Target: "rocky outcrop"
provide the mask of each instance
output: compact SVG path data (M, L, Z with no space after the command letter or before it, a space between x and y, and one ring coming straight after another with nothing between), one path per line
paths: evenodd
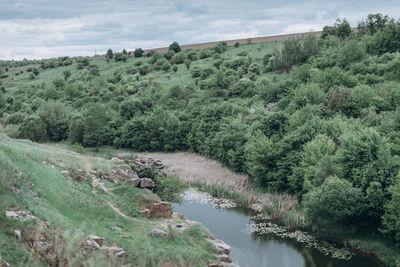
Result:
M151 237L158 237L163 239L167 239L168 240L172 238L172 236L168 233L162 230L158 229L153 229L151 233Z
M120 259L126 257L126 253L125 252L122 248L118 247L113 247L115 246L110 247L104 246L100 248L104 250L110 255L116 256L115 257Z
M141 179L139 178L132 178L126 181L126 184L134 186L134 187L138 187L140 185L141 181Z
M224 241L213 239L207 239L207 241L211 242L215 247L217 251L218 257L221 263L212 263L207 266L212 267L233 267L237 266L236 264L232 263L232 261L230 257L231 247L223 242Z
M105 241L105 238L94 235L89 235L86 239L82 245L82 251L85 256L86 256L91 252L95 250L104 250L108 255L112 255L116 257L117 258L123 258L127 255L126 254L122 247L112 246L106 246L104 245Z
M21 220L19 221L24 221L36 219L36 217L32 215L33 214L29 211L24 211L16 209L10 209L6 211L6 217L12 219Z
M140 188L146 188L151 189L155 187L155 184L153 180L149 178L143 178L141 179L140 180Z
M142 216L147 217L145 218L150 218L157 215L166 218L171 218L171 216L173 212L172 208L171 203L163 201L162 202L158 201L157 201L152 204L145 207L147 208L141 211Z
M154 159L150 157L146 156L142 156L140 157L135 159L131 162L135 165L135 167L139 169L148 168L152 168L156 170L161 171L164 169L164 165L163 164L160 160Z
M10 267L10 265L4 260L0 258L0 267Z

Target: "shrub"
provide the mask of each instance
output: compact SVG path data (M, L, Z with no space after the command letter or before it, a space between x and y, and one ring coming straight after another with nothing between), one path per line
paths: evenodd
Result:
M183 182L180 178L176 176L166 177L157 176L155 180L156 189L156 193L159 195L162 200L169 201L180 202L182 199L182 194L188 187L188 185Z
M46 126L42 119L38 116L34 115L32 115L26 118L25 118L21 124L18 129L18 135L20 138L24 138L29 139L36 142L45 141L47 138Z
M144 50L141 48L136 48L134 51L134 57L142 57L144 54Z
M175 51L173 52L177 53L181 51L181 47L180 46L177 42L173 42L172 45L171 43L168 50L171 51Z
M363 210L363 196L361 190L353 187L351 183L345 180L340 179L336 177L330 177L320 186L305 195L303 203L307 220L311 223L313 230L322 233L335 234L340 233L346 229L349 231L354 227L353 223L355 219Z

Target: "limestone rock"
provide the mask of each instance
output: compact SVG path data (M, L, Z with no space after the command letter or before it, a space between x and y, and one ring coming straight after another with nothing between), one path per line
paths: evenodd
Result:
M15 235L18 240L21 240L22 236L21 231L19 230L14 230Z
M45 235L41 235L39 240L38 241L34 241L33 244L32 243L34 249L38 254L46 256L48 259L52 260L56 258L57 256L55 247L52 241L44 236Z
M140 180L140 187L143 188L154 188L155 186L154 181L152 179L148 178L143 178L141 179Z
M10 267L10 265L4 260L0 258L0 267Z
M12 219L16 219L22 221L24 221L36 219L36 217L32 215L30 211L14 210L7 210L6 213L6 217Z
M98 243L93 240L88 239L86 240L85 241L82 246L83 250L83 254L86 255L90 252L96 250L100 249L100 247Z
M171 218L173 211L171 203L163 201L164 202L156 202L152 204L147 206L146 209L145 209L140 212L143 217L149 218L155 215L157 215L161 216L165 218Z
M113 255L118 258L122 258L126 256L126 254L124 250L122 249L124 248L116 247L110 247L104 246L100 249L103 249L107 251L108 253Z
M220 258L221 262L226 262L230 263L231 261L231 259L229 255L225 254L221 254L220 256L219 254L219 260Z
M231 250L231 247L220 240L216 240L208 239L208 241L214 244L214 245L221 254L225 254L229 255Z
M140 185L141 179L139 178L132 178L128 180L127 179L126 184L131 185L135 187L138 187Z
M168 233L162 230L158 229L153 229L151 233L151 236L154 237L158 237L164 239L171 239L171 235Z
M90 240L92 240L96 242L100 247L103 246L105 239L102 237L97 236L93 235L89 235L87 239Z

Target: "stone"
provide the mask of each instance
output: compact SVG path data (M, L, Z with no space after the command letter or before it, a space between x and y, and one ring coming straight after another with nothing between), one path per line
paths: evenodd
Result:
M100 249L103 249L107 251L108 253L113 255L118 258L122 258L126 256L126 254L124 250L122 249L124 248L116 247L110 247L104 246Z
M51 240L42 235L38 241L34 241L33 243L33 247L36 252L42 255L44 255L48 257L50 259L55 259L57 256L54 244L53 243Z
M134 158L133 154L127 153L121 153L117 155L117 158L121 160L130 160Z
M132 178L128 180L127 179L126 184L131 185L135 187L138 187L141 181L141 179L139 178Z
M105 239L102 237L97 236L93 235L89 235L87 239L90 240L92 240L96 242L100 247L103 246Z
M151 233L151 236L154 237L158 237L164 239L171 239L171 235L168 233L162 230L158 229L153 229Z
M143 178L141 179L140 180L140 187L143 188L154 188L155 186L154 181L152 179L148 178Z
M214 245L221 254L225 254L229 255L231 250L231 247L223 242L224 241L218 240L206 239L210 242L214 244Z
M100 249L100 247L98 243L93 240L88 239L86 240L85 241L82 246L83 248L83 254L85 255L90 252L96 250Z
M150 209L145 209L141 211L140 210L140 214L144 217L149 218L151 217Z
M4 260L0 258L0 267L10 267L10 265Z
M63 170L62 169L61 174L68 176L69 176L69 171L65 170Z
M220 258L221 262L226 262L230 263L231 261L231 259L229 255L225 254L221 254L220 256L219 254L219 260Z
M122 231L123 229L117 226L112 226L111 229L115 231Z
M6 213L6 217L12 219L16 219L22 221L24 221L36 219L36 217L32 215L30 211L14 210L7 210Z
M155 215L157 215L161 216L165 218L171 218L173 211L171 203L163 201L161 202L156 202L152 204L147 206L146 209L145 209L140 212L142 216L147 217L145 218L150 218Z
M22 236L21 231L19 230L14 230L15 235L18 240L21 240Z

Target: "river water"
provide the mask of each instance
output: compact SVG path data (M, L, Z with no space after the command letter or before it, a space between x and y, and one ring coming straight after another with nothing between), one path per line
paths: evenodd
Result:
M371 267L382 266L374 257L358 254L352 255L350 259L346 260L333 258L329 255L325 255L317 249L308 247L304 244L294 239L280 237L275 234L263 234L247 231L248 226L261 221L252 218L254 212L250 210L237 207L225 208L216 207L198 199L185 199L181 204L173 204L174 211L181 213L188 219L200 222L204 226L218 239L222 240L232 248L231 255L233 262L238 264L242 267L331 267Z

